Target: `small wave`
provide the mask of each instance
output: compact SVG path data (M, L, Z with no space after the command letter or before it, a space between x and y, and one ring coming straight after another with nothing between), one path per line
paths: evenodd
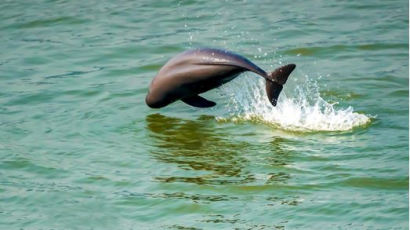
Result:
M230 84L220 87L222 94L227 95L230 99L228 106L228 114L217 117L218 120L243 121L255 121L269 124L282 129L292 131L345 131L350 130L356 127L365 125L370 123L372 117L355 112L352 107L342 108L337 108L335 103L329 103L320 96L319 89L316 81L310 80L308 76L305 76L305 82L301 83L299 82L292 92L292 96L288 97L283 91L276 107L272 107L266 96L264 79L255 80L255 76L245 76L249 74L244 74ZM292 87L289 82L285 88L289 89Z
M284 54L304 56L326 55L330 55L334 56L336 53L347 52L358 51L362 50L369 51L376 51L393 49L394 50L403 50L407 49L408 45L404 43L376 43L372 44L368 44L348 45L335 45L331 46L311 47L306 47L290 49L283 51Z

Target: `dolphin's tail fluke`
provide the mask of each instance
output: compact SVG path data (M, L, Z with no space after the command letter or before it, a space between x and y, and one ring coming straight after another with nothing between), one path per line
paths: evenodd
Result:
M286 82L289 76L296 66L295 64L289 64L278 68L271 73L270 73L268 77L273 81L266 80L266 89L267 95L269 100L273 106L276 106L279 95L281 92L283 88L283 86Z

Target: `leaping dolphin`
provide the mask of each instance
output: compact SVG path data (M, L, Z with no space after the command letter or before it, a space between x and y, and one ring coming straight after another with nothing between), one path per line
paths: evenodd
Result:
M296 66L295 64L289 64L278 68L269 74L243 56L225 50L205 48L189 50L182 53L169 60L159 71L150 84L149 91L145 100L147 105L152 108L160 108L168 105L180 99L187 104L196 107L207 108L217 104L198 95L220 86L232 80L241 73L247 71L251 71L261 76L266 79L266 92L269 100L274 107L276 105L279 95L290 74Z

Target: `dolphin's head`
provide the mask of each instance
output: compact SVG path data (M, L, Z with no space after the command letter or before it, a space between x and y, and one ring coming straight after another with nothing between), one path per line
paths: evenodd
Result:
M283 86L286 82L289 76L296 66L295 64L290 64L283 66L276 69L273 72L268 75L269 80L266 80L266 92L269 100L273 106L276 106L279 95L283 88Z

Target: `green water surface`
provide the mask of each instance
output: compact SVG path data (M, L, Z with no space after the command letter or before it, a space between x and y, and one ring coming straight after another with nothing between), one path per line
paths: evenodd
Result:
M408 69L408 0L327 1L323 0L303 1L232 0L218 1L195 0L179 1L122 0L118 1L53 1L49 0L17 1L4 0L0 5L0 229L408 229L409 74ZM285 89L286 97L293 98L292 92L299 80L307 77L317 83L321 97L330 102L337 102L335 109L351 107L357 112L371 117L371 123L345 131L296 131L282 130L264 123L249 121L218 121L217 116L226 116L231 98L214 90L206 94L219 104L213 109L197 109L178 102L158 111L148 108L144 101L150 81L167 60L182 51L197 47L214 47L232 50L245 56L269 71L283 63L296 63L297 67Z

